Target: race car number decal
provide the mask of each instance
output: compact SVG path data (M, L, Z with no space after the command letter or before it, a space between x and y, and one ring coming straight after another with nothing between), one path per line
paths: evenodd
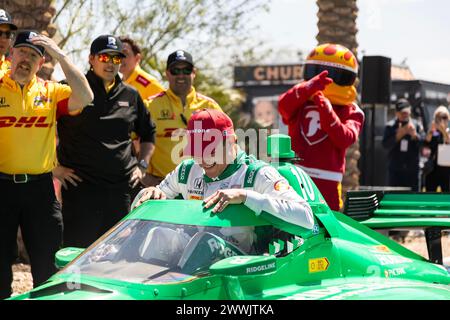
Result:
M310 179L303 170L299 170L299 169L295 167L291 167L293 168L290 168L292 174L296 177L302 193L302 196L305 200L310 201L315 201L315 194L313 186Z

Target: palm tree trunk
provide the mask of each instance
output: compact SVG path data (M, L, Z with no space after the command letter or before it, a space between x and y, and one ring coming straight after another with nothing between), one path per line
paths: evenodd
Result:
M356 26L356 21L358 14L357 0L317 0L317 4L319 9L318 14L318 27L319 31L316 37L319 44L328 43L328 42L340 44L348 48L357 56L357 52L358 44L356 38L358 30ZM360 172L358 168L358 161L360 157L359 142L357 142L349 148L346 153L346 167L342 185L344 198L347 191L358 189Z

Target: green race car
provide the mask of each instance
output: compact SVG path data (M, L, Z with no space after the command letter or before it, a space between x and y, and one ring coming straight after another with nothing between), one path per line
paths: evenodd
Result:
M316 223L311 231L280 220L263 212L258 217L244 205L230 205L219 215L203 208L201 201L169 200L148 201L130 212L125 218L87 249L65 248L56 253L56 263L61 270L42 285L13 299L85 299L190 300L197 299L220 300L327 299L450 299L450 273L443 265L431 262L372 229L412 226L432 227L434 231L450 227L450 194L424 194L372 192L349 194L345 214L330 210L312 180L299 168L286 161L272 163L298 193L310 203ZM432 261L442 263L442 255L437 254L436 237L431 237Z

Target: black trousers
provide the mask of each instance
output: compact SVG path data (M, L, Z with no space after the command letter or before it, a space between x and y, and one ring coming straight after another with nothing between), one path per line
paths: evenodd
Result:
M412 170L410 169L406 170L404 169L389 169L388 174L389 172L389 186L406 187L410 187L412 191L419 191L419 169L418 167Z
M130 206L130 188L128 183L117 185L95 185L85 182L81 182L77 187L70 185L68 190L62 188L62 212L64 224L64 230L63 241L65 247L73 247L86 248L112 227L129 212Z
M0 226L0 299L8 298L11 294L12 272L11 265L16 258L16 242L18 227L21 227L24 243L29 255L34 287L41 284L57 271L54 264L54 255L61 246L62 240L62 221L60 204L56 199L52 179L50 175L41 179L19 184L6 180L0 180L0 197L1 201L0 212L1 221Z
M425 183L426 191L429 192L433 192L437 190L438 186L440 186L442 192L449 192L450 190L450 168L448 167L444 167L436 165L435 166L432 172L425 176Z

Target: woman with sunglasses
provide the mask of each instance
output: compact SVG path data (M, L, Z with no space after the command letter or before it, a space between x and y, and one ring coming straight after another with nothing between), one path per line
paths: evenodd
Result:
M61 194L63 203L64 239L64 246L87 247L129 212L130 200L135 188L144 177L154 147L155 127L145 106L137 90L123 82L118 74L123 56L123 45L119 38L111 35L101 35L92 42L89 57L90 69L86 75L94 95L93 103L85 107L81 113L73 117L61 117L58 122L59 145L58 150L58 159L60 164L54 172L55 176L60 180L63 186ZM134 131L140 138L140 151L138 160L133 154L131 136Z
M450 191L450 167L439 166L437 163L438 151L438 144L450 144L450 137L448 124L449 120L449 111L447 107L443 106L440 106L435 110L432 122L425 138L425 146L430 147L430 155L429 159L425 165L429 172L424 172L424 176L426 191L429 192L437 191L438 187L440 187L442 192L446 192Z
M332 44L324 44L317 47L309 54L304 65L304 81L296 85L280 96L279 101L279 109L283 122L288 125L288 132L292 139L292 147L301 160L297 164L310 175L320 190L331 209L336 210L342 209L341 188L341 183L345 169L345 152L357 140L364 121L364 115L362 111L354 102L356 98L356 89L354 85L358 70L358 64L356 58L350 50L340 45Z

